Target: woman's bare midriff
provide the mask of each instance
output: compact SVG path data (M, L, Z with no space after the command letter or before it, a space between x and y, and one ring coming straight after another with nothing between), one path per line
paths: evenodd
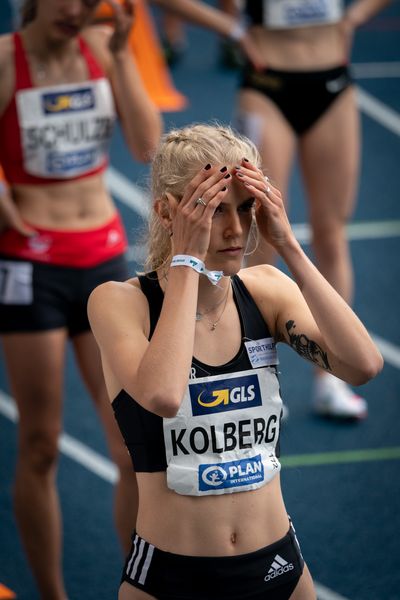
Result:
M327 69L346 62L347 56L344 38L339 27L336 23L335 25L328 25L275 30L257 26L251 29L252 37L268 67L285 70L309 70Z
M201 556L228 556L248 553L268 545L283 537L288 532L288 518L280 490L279 474L270 482L259 490L201 497L186 496L180 495L168 489L166 483L166 473L137 473L140 495L140 502L137 523L137 533L146 540L162 550L184 555Z
M92 176L68 182L64 182L38 186L34 185L13 185L13 198L24 221L34 226L50 229L68 231L84 230L99 227L111 219L116 211L114 204L104 184L104 174L97 174Z

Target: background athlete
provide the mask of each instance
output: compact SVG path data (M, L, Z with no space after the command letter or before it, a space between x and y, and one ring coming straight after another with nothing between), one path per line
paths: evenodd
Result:
M264 66L263 71L255 70L248 62L242 69L237 107L238 128L256 143L261 153L263 164L286 199L292 166L297 152L308 204L313 250L319 270L346 301L351 303L353 296L353 275L349 247L346 236L346 225L351 217L357 192L360 146L360 128L355 91L348 68L353 33L391 0L355 0L345 5L342 0L312 0L308 2L301 0L247 0L244 7L244 14L249 25L248 33ZM349 386L331 374L316 371L313 398L314 407L318 414L341 418L364 418L367 414L367 405L364 399L354 393ZM258 248L247 260L249 265L274 261L274 250L262 239Z
M134 524L136 513L136 482L107 400L98 350L89 329L86 311L87 298L92 289L102 281L127 278L125 255L126 239L122 223L105 185L104 174L108 158L108 144L117 111L129 149L137 160L147 161L158 141L161 127L159 115L145 92L126 44L133 16L133 3L129 0L120 5L112 2L115 12L115 32L87 27L98 5L97 0L32 0L24 3L22 30L0 37L0 158L9 186L1 195L0 274L0 318L3 346L10 386L19 411L18 448L14 494L16 517L25 550L43 599L62 600L66 598L61 566L62 529L59 501L55 483L59 436L62 425L62 396L66 341L71 338L79 369L103 421L111 454L121 471L116 491L115 515L122 543L126 548L129 542L128 530Z

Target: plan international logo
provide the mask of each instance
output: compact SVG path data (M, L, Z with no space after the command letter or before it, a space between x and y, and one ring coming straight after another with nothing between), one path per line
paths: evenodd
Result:
M193 416L197 416L234 410L250 408L262 405L260 389L257 375L249 375L247 376L231 378L231 379L200 383L190 383L189 387Z
M94 108L95 104L95 99L93 91L91 88L86 88L69 91L45 93L42 97L42 107L45 114L57 114L88 110Z
M218 489L234 488L262 483L264 479L264 468L260 455L255 455L257 456L244 459L216 464L201 464L199 467L199 491L210 491Z

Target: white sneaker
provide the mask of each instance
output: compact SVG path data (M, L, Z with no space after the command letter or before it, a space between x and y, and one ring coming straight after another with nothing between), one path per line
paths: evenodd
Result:
M366 400L354 393L352 389L344 382L331 374L325 374L321 376L317 376L314 385L314 392L313 403L316 414L323 416L341 419L363 419L367 417L368 409Z

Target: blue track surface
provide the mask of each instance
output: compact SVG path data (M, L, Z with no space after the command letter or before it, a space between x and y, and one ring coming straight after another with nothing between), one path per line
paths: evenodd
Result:
M343 597L352 600L400 600L400 578L398 542L400 527L400 429L400 329L399 325L400 289L400 216L398 183L400 156L400 4L396 2L356 35L353 63L384 63L375 67L375 75L356 79L358 87L383 104L383 113L392 117L383 125L376 109L363 114L363 161L358 204L354 216L354 224L367 222L372 225L351 242L356 282L355 309L371 331L389 345L385 347L386 365L381 375L361 390L369 404L369 419L364 423L347 425L317 420L310 412L311 368L286 348L280 350L283 395L290 408L290 419L283 429L281 445L283 457L298 456L297 466L284 466L282 478L287 507L295 523L305 557L316 580ZM101 477L62 453L59 470L59 480L64 522L64 566L69 596L73 600L110 600L116 597L122 560L111 517L112 487L107 473ZM211 119L229 123L233 112L236 74L220 70L216 64L217 40L212 34L188 27L190 46L184 60L173 73L176 85L189 99L189 108L183 112L165 115L165 128ZM0 395L0 582L14 590L20 600L36 600L38 596L19 542L11 507L11 483L16 450L16 425L7 414L7 397ZM69 356L66 383L65 432L106 457L104 439L97 419ZM112 166L138 186L146 186L147 168L134 163L127 152L117 130L112 147ZM291 186L291 220L295 223L306 222L306 209L298 175L295 171ZM127 228L131 245L137 243L139 220L136 213L124 203L118 202ZM4 0L0 8L0 22L4 32L9 27L10 13ZM0 359L0 393L8 394L4 367ZM389 63L398 65L392 77L382 77L382 68ZM382 220L394 228L390 235L387 228L377 231ZM359 450L373 450L372 454L343 454ZM333 600L334 596L321 590L320 598ZM378 450L394 449L380 457Z

